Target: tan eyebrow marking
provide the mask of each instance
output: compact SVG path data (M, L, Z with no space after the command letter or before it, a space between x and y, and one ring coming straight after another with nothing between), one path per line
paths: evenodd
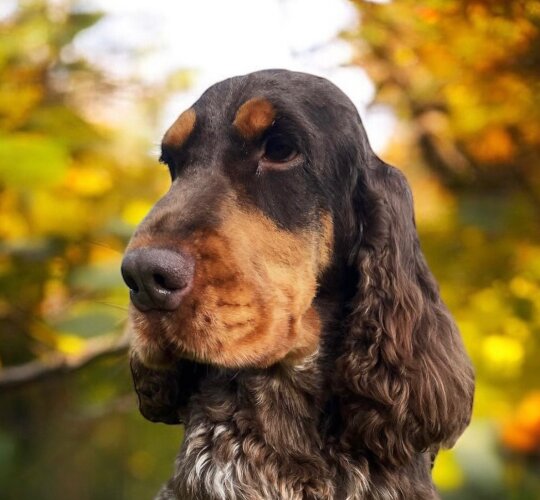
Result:
M171 146L178 147L185 143L194 128L196 120L196 114L193 108L189 108L187 111L182 112L165 134L163 138L163 143Z
M276 113L272 104L264 98L251 98L242 104L237 111L233 124L244 137L248 139L253 139L262 134L267 128L273 124Z

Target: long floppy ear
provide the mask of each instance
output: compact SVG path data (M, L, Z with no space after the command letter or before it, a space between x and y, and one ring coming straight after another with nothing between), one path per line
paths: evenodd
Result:
M182 359L169 369L158 370L149 368L142 363L135 352L131 352L130 361L131 371L135 390L138 396L140 413L147 419L153 422L161 422L169 424L177 424L185 422L187 406L190 398L197 388L205 367L197 363Z
M357 232L352 243L351 265L358 273L357 288L347 320L347 331L337 363L337 382L345 431L341 439L352 449L364 450L391 464L398 465L409 461L416 452L452 446L470 421L474 388L474 374L456 326L439 295L438 288L421 252L415 226L411 193L404 175L372 154L367 166L358 171L352 205L355 213Z

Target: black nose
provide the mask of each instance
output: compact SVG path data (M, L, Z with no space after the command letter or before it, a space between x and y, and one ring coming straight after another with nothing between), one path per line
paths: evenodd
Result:
M130 297L133 304L141 311L156 310L173 311L180 305L182 299L191 287L194 270L194 261L189 255L165 249L146 247L128 251L124 257L121 268L121 272L125 282L130 289Z

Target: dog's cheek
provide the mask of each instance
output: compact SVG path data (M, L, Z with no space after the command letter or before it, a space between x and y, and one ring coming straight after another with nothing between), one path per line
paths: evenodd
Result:
M311 304L316 294L318 270L328 264L331 245L332 226L330 217L323 217L319 230L292 232L279 229L265 217L255 212L248 212L229 205L223 224L218 230L198 235L186 244L197 259L196 274L192 292L178 312L176 320L167 325L168 337L175 338L185 351L202 360L230 367L253 366L263 367L287 357L294 358L309 354L317 348L320 333L320 321Z
M290 335L295 340L285 360L295 364L300 363L307 357L317 351L321 337L322 321L314 305L314 300L317 294L318 282L317 280L331 262L333 245L333 223L330 214L326 213L321 215L321 223L319 229L311 234L307 248L306 256L302 266L295 268L296 276L290 281L296 285L295 292L290 295L297 300L293 306L296 310L295 321L292 321Z
M253 308L252 328L228 331L224 327L224 349L220 356L221 362L227 365L238 364L249 364L260 367L264 367L288 357L295 358L305 356L317 349L320 333L320 322L312 304L317 288L316 274L321 260L327 261L328 246L320 232L302 232L298 234L278 229L266 220L252 214L228 233L233 234L238 245L237 255L242 255L243 268L250 279L245 286L261 299ZM237 325L248 319L241 317L240 311L236 311Z

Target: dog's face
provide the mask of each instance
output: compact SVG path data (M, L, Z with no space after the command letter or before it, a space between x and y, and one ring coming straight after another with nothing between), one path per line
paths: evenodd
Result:
M359 117L350 100L328 81L310 75L272 70L227 80L209 89L194 106L180 116L163 138L163 161L169 166L173 183L168 193L157 203L133 236L123 262L123 274L132 294L131 320L135 334L132 370L142 413L153 421L181 422L192 395L208 369L199 362L234 368L251 367L264 368L279 361L297 364L321 345L317 368L324 368L337 420L342 428L339 439L345 450L357 450L363 461L370 456L393 468L409 464L419 453L451 445L470 422L474 385L473 373L457 329L439 295L437 285L422 255L414 221L412 195L403 173L377 158L370 148ZM305 371L294 370L294 379L321 385L321 380ZM275 380L271 370L265 380ZM330 322L318 315L324 311Z
M227 367L265 367L281 360L295 362L316 350L320 333L320 320L314 302L320 277L332 261L335 205L329 187L337 171L335 159L340 142L336 125L339 115L343 124L355 122L355 112L349 102L331 83L313 76L281 71L266 71L224 81L212 87L189 109L183 112L164 135L161 160L171 169L172 185L139 226L127 249L123 265L124 277L131 291L130 319L135 336L132 349L147 366L164 366L181 357Z

